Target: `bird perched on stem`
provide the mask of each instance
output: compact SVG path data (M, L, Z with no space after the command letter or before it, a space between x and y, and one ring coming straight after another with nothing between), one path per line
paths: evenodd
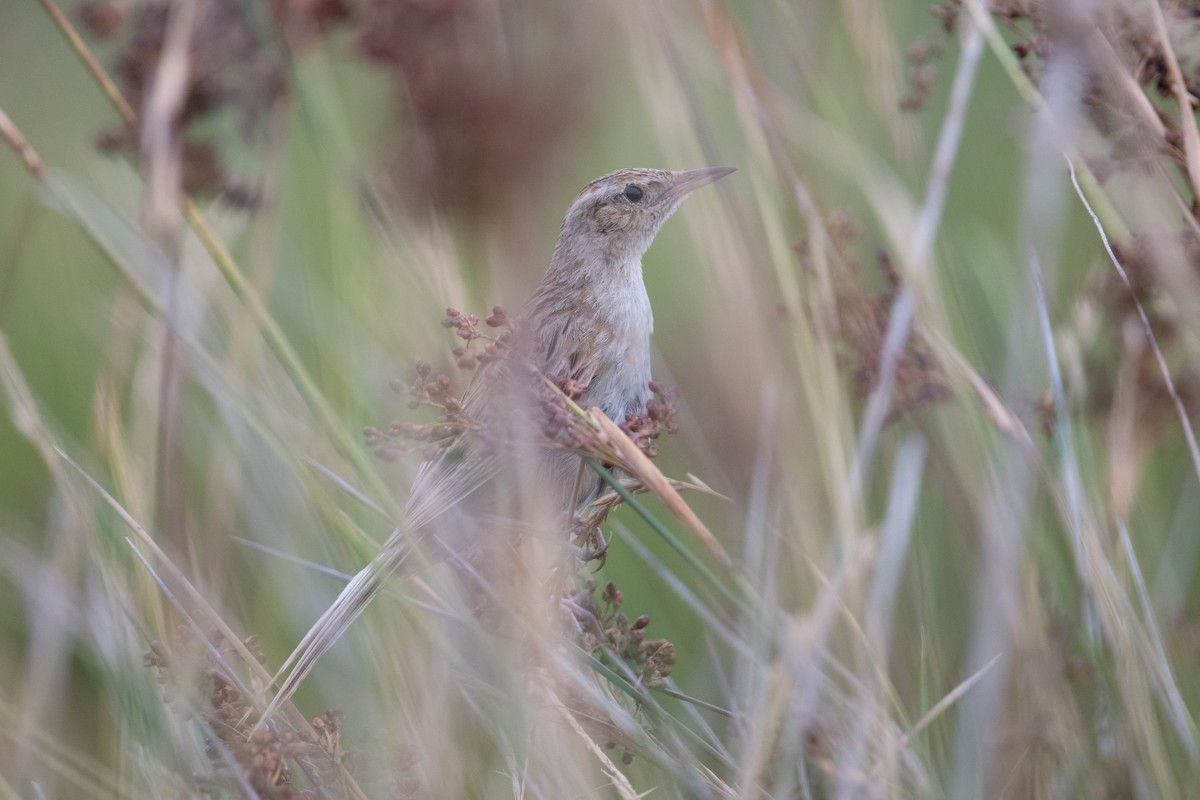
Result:
M616 423L645 412L651 395L650 337L653 327L651 307L643 280L641 259L663 224L690 192L734 172L733 167L711 167L679 172L654 169L622 169L587 183L566 214L544 279L514 321L507 354L480 367L460 402L463 412L479 424L477 429L424 465L415 480L403 528L395 530L371 564L358 573L306 635L278 673L287 676L263 716L263 722L288 699L318 659L336 642L388 578L399 573L412 552L410 532L431 532L439 540L447 517L470 517L489 505L487 487L515 466L514 453L539 452L531 459L546 506L566 515L585 509L598 495L602 480L569 450L539 447L527 407L539 376L578 387L576 402L583 407L597 407ZM496 441L524 441L524 445L498 447ZM456 542L439 541L440 547L454 549Z

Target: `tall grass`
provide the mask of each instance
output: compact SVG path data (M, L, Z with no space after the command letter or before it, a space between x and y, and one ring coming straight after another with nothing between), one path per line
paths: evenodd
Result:
M7 797L1191 797L1200 777L1196 739L1198 570L1196 406L1200 143L1188 94L1198 31L1179 8L1134 4L927 4L611 3L570 12L532 1L514 4L466 3L448 19L396 2L401 28L368 3L326 31L227 3L174 3L163 21L163 58L145 62L143 96L104 80L124 45L89 43L49 1L12 10L0 85L0 133L16 154L0 162L0 409L0 523L5 607L0 658L0 795ZM472 566L436 564L391 584L264 731L249 735L276 666L398 522L421 453L377 460L357 432L409 413L387 386L421 357L454 372L442 309L516 308L540 278L560 216L579 184L614 167L736 165L740 172L691 199L660 235L644 265L656 317L656 379L680 389L680 434L662 441L661 471L713 488L685 494L695 521L658 493L629 498L607 521L608 559L595 574L546 530L504 546L475 585L462 577ZM263 38L241 67L279 71L287 90L264 99L250 82L229 89L225 114L202 118L232 173L245 167L262 187L250 211L190 181L177 133L191 72L237 58L194 48L232 8ZM93 153L93 133L118 118L140 133L126 159ZM249 103L266 119L250 147L232 130ZM14 63L36 56L58 84L52 91Z

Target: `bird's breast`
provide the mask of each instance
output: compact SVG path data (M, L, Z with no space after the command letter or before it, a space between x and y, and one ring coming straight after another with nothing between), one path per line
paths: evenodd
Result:
M653 328L653 319L649 299L644 286L639 279L635 285L613 287L601 306L597 319L599 349L598 368L582 399L585 403L599 407L608 416L619 423L630 415L644 411L650 392L648 386L651 379L650 352L650 338Z

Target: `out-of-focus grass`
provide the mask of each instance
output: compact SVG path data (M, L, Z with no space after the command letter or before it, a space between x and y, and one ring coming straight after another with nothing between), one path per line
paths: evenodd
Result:
M668 475L694 474L731 499L690 498L738 566L725 570L651 497L641 504L706 566L699 571L629 507L609 522L614 541L597 585L617 584L628 619L650 615L646 636L670 639L678 660L666 687L644 688L612 656L589 659L543 616L551 581L535 567L553 542L531 543L528 562L495 587L501 620L475 613L447 568L393 586L320 664L295 701L306 718L341 707L339 743L309 732L339 763L287 749L300 786L321 786L328 796L532 796L807 797L978 796L1185 797L1196 782L1196 465L1135 307L1069 181L1061 149L1076 153L1086 195L1113 238L1126 226L1152 240L1116 240L1189 417L1196 389L1194 250L1173 193L1191 199L1186 172L1150 147L1141 172L1096 157L1113 147L1069 89L1046 88L1046 110L1031 110L996 30L978 38L960 9L956 34L944 36L924 5L845 2L806 9L782 3L611 5L561 14L584 66L576 106L527 74L527 115L497 116L469 142L528 166L479 176L481 186L444 186L474 151L406 133L447 134L435 102L448 74L419 85L415 67L367 66L347 31L297 45L283 72L291 91L253 147L227 135L232 162L263 180L264 203L252 213L198 199L206 224L250 283L236 292L195 233L181 224L178 243L149 227L146 171L92 151L93 134L115 118L43 11L32 4L6 9L0 51L0 106L45 161L50 178L39 183L11 156L0 160L0 546L3 550L0 787L6 796L153 797L202 793L197 774L223 774L228 796L273 796L245 771L237 704L213 707L227 679L255 693L342 585L316 565L353 573L388 534L417 462L376 463L356 431L404 413L387 386L420 356L451 364L441 308L516 307L540 277L562 212L581 183L616 166L733 164L740 172L690 201L646 255L659 381L682 389L682 428L657 461ZM545 74L579 68L536 3L462 18L463 34ZM930 92L916 112L900 111L913 67L904 55L919 38L944 43ZM558 111L571 119L539 152L522 120ZM225 639L202 644L218 625L258 641L265 671ZM1063 74L1102 68L1061 44ZM1121 121L1144 113L1090 87ZM457 160L427 175L439 143ZM1098 188L1085 168L1096 164L1117 173ZM1146 101L1174 120L1170 94ZM458 214L421 201L444 193ZM978 65L963 56L964 41L982 49ZM1191 29L1168 17L1180 47ZM290 710L280 722L307 730Z

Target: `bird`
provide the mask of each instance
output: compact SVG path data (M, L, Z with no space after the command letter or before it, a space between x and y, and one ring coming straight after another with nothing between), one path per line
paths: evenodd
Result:
M486 428L507 428L508 435L536 439L520 427L530 419L513 411L529 401L528 372L505 367L515 361L533 365L540 375L581 387L576 401L581 407L596 407L617 424L646 410L650 397L652 310L643 277L642 259L661 227L691 192L735 172L733 167L707 167L683 171L643 168L625 168L603 175L584 186L564 216L545 276L513 321L515 359L502 359L480 366L460 400L462 409ZM279 688L259 720L259 727L291 696L322 655L341 637L389 578L401 574L412 552L410 531L462 528L443 524L447 516L470 517L486 504L478 499L512 464L502 450L471 434L425 463L415 478L405 512L405 527L394 531L373 560L354 577L303 638L275 676ZM570 514L585 509L600 494L601 479L568 450L544 449L535 461L548 506Z

